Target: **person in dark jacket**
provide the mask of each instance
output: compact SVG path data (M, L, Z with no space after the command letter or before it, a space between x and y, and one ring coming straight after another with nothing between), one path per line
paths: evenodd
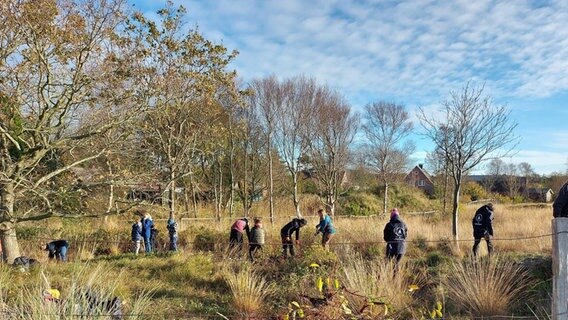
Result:
M472 220L473 229L474 243L472 251L474 256L477 256L479 245L482 238L486 240L489 256L493 250L493 245L491 239L493 236L493 229L492 224L494 213L494 208L492 203L488 203L477 210Z
M143 210L138 211L138 212L141 217L142 231L142 235L144 242L145 252L147 253L151 253L153 248L152 243L152 229L154 229L154 225L153 220L150 214Z
M557 194L557 196L552 206L553 208L553 217L557 218L558 217L568 217L568 180L560 189Z
M243 242L243 235L246 231L247 240L248 239L250 243L250 229L247 218L242 218L235 221L231 227L229 243L229 247L231 251L237 250L239 254L242 252Z
M403 220L402 220L398 211L395 207L391 212L390 221L385 225L383 233L384 233L384 239L387 243L386 250L386 255L387 259L395 259L397 264L402 258L405 253L406 249L406 240L408 232L407 227Z
M250 232L249 253L249 257L251 261L254 261L254 258L257 251L262 251L265 241L265 232L260 218L254 218L254 225Z
M132 226L131 235L131 241L132 239L135 255L138 255L141 246L142 234L142 225L141 221L135 220Z
M169 236L169 242L170 240L169 249L172 251L177 251L177 245L178 235L177 231L178 227L177 224L173 218L169 218L167 224L167 228Z
M295 242L298 246L300 242L299 235L300 228L306 225L307 223L306 219L300 218L295 218L284 226L281 230L282 245L283 251L283 256L287 258L289 250L291 256L295 255L294 247L294 243L292 240L292 234L295 233L295 238L296 238Z
M321 244L325 250L328 250L328 246L329 242L337 230L334 228L332 220L330 216L321 208L317 211L320 219L319 223L316 227L316 235L321 232L322 234L322 240Z
M48 251L48 257L50 260L55 258L57 261L61 261L66 262L67 260L67 253L69 245L67 241L62 239L61 240L57 240L50 242L46 244L45 250Z

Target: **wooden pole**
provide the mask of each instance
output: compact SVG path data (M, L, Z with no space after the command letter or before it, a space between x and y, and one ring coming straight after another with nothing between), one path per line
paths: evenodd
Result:
M568 235L568 218L554 218L552 221L553 245L552 243L553 253L553 291L552 314L552 319L557 320L568 319Z

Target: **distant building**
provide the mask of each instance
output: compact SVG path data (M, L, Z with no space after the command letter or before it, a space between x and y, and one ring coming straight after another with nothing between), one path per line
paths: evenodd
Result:
M404 180L409 185L420 189L424 191L427 195L432 195L434 191L434 184L432 179L428 173L424 169L422 164L419 164L412 169L406 176Z
M540 202L544 202L548 203L553 201L552 200L554 193L550 188L528 188L527 191L527 198L534 201Z

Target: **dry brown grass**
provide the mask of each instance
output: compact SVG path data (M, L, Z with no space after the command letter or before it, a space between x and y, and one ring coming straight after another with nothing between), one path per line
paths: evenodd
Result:
M509 259L501 258L497 255L489 259L476 260L469 258L461 262L457 261L452 263L450 267L450 273L441 282L447 290L449 297L456 307L465 311L474 316L498 316L507 315L514 303L521 297L525 289L530 287L531 283L528 279L527 271L517 264Z
M496 252L551 253L551 209L549 205L543 206L526 206L504 205L496 204L495 208L494 231L494 244ZM332 251L338 252L340 246L351 244L358 246L362 243L382 246L384 225L388 222L389 217L368 217L348 218L337 216L334 221L337 231L331 242ZM451 244L449 240L453 239L451 215L433 217L417 215L408 215L402 210L401 216L407 224L409 232L409 242L419 239L425 240L428 246L434 247ZM471 220L475 211L481 205L461 205L459 216L459 250L455 251L460 256L469 255L473 244L473 238ZM289 212L277 217L273 226L268 219L264 218L264 227L266 231L267 250L279 247L280 243L280 228L293 218L289 213L294 211L280 209L281 212ZM309 224L301 230L301 237L303 245L318 245L319 238L313 237L314 227L318 222L318 217L306 215ZM206 221L191 222L192 225L204 225L219 232L226 232L228 240L229 229L235 218L229 219L223 219L221 223ZM480 247L480 256L487 255L487 250L483 241Z
M391 309L398 310L402 309L412 303L412 292L409 291L409 286L415 283L417 279L405 263L401 263L396 269L393 262L381 259L369 261L356 256L344 261L343 266L343 284L352 294L348 293L346 296L353 310L359 313L369 312L372 307L375 311L384 314L384 307L377 307L383 303Z
M243 268L226 267L223 272L223 277L229 287L233 297L233 306L239 315L244 318L251 317L259 317L264 308L264 301L272 292L272 286L260 275L246 266Z

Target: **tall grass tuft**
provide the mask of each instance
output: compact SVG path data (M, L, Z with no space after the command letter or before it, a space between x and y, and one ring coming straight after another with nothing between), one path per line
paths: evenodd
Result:
M229 287L233 297L233 306L237 311L240 316L249 317L259 317L264 308L264 302L266 298L272 294L273 290L271 285L267 282L265 278L249 268L245 267L238 270L231 268L225 268L223 272L223 276L226 282Z
M348 290L346 296L351 306L353 311L361 313L368 308L373 306L368 302L381 303L387 305L392 309L399 310L404 308L412 303L412 294L409 290L410 285L416 283L417 279L406 263L401 262L396 269L394 262L381 259L368 261L360 257L357 256L345 261L343 265L343 284Z
M506 315L517 301L522 298L525 291L531 284L527 271L513 261L496 255L488 259L477 260L469 258L461 262L454 262L451 266L447 277L441 281L447 291L450 299L458 309L463 309L472 315L479 316L495 316Z
M108 274L108 266L103 263L94 268L87 265L73 269L68 283L61 283L56 287L60 292L60 297L56 300L46 298L47 289L54 289L49 277L42 271L36 280L24 287L20 288L18 294L3 311L2 319L10 320L15 319L23 320L50 319L95 319L104 320L119 319L117 310L121 310L122 317L126 316L130 319L147 319L144 313L149 307L151 294L147 292L140 293L126 304L124 299L115 303L116 291L119 277L113 277Z

